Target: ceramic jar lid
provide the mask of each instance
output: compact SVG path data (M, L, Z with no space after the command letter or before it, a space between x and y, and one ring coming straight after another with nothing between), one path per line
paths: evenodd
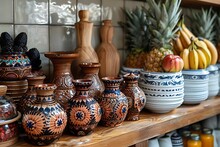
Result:
M5 95L7 90L7 86L3 85L0 85L0 125L1 123L1 122L9 120L14 118L18 115L16 109L15 105L9 100L6 99L4 95Z

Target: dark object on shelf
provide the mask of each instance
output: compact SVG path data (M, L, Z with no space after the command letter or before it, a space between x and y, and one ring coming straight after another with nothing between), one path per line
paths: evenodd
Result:
M92 84L92 82L91 80L83 79L77 79L79 80L74 80L74 85L76 89L76 93L74 97L73 98L69 100L69 103L67 111L68 117L68 125L71 133L78 136L82 136L90 134L98 124L101 118L101 108L98 103L94 98L89 95L89 88Z
M28 48L27 50L27 34L24 32L19 33L17 36L16 36L14 40L13 51L16 52L25 52L23 53L27 52Z
M13 48L13 40L9 33L5 32L3 32L2 34L1 32L0 45L2 50L1 51L3 54L8 53L12 53L13 51L12 46Z
M37 48L31 48L30 50L26 52L26 54L30 60L31 61L32 69L33 70L38 70L42 68L41 65L40 53L39 52Z
M30 142L30 143L38 145L47 145L60 138L66 126L67 121L67 117L65 112L61 105L54 100L54 90L56 89L56 85L54 84L41 84L35 86L35 89L37 93L37 97L35 102L34 103L29 105L23 115L22 122L22 126L23 126L28 138Z

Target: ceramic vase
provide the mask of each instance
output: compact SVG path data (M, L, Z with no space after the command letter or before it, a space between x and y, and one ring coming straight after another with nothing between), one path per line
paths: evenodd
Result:
M18 80L25 79L31 72L31 66L29 58L25 55L21 53L15 53L11 54L4 54L0 55L0 79L3 80L9 81L14 80Z
M80 21L75 24L76 32L77 43L77 47L75 50L78 54L79 52L79 57L74 65L74 69L76 72L76 78L78 78L80 77L79 73L80 71L79 64L85 62L99 62L98 57L94 49L91 44L92 35L93 23L89 21L89 11L87 10L80 10L78 16L79 14L79 17Z
M110 20L104 20L101 29L100 28L101 43L96 50L101 66L99 74L101 78L104 77L110 76L117 77L119 73L120 67L120 57L117 49L112 42L113 34L114 29L113 31L112 21Z
M20 112L23 114L23 112L25 112L28 105L29 105L33 104L36 99L37 94L35 88L34 90L34 86L39 84L43 84L44 80L47 77L43 76L33 76L31 75L27 77L28 83L28 89L26 93L24 94L20 100L19 104L19 108L18 106Z
M92 82L91 80L83 79L77 79L79 80L74 80L74 84L76 88L76 93L74 97L69 101L69 105L67 110L68 118L68 124L70 132L74 135L81 136L87 135L91 133L97 125L101 118L101 109L98 103L94 98L89 95L89 88L92 84Z
M139 75L136 75L132 73L131 73L123 76L125 81L125 84L122 90L120 90L124 93L128 100L128 113L126 119L127 120L139 120L139 115L140 111L144 108L146 101L146 97L143 91L139 88L138 83Z
M69 52L47 52L49 53L45 53L45 56L51 60L53 64L53 76L52 83L56 84L57 88L55 91L55 99L60 103L62 107L66 110L67 104L69 99L73 97L75 93L75 89L73 84L72 82L74 78L71 72L71 65L74 59L75 60L78 56L78 54L77 53Z
M0 146L3 147L9 146L17 142L19 136L18 127L18 120L19 120L21 116L20 112L16 111L16 107L15 106L11 101L7 99L6 95L7 87L6 85L0 85Z
M92 84L89 89L89 94L90 96L95 98L96 100L100 94L104 91L104 86L100 79L99 80L98 72L99 74L100 63L81 63L80 65L82 74L82 78L84 79L88 79L92 80Z
M119 87L121 82L122 82L122 78L116 77L103 77L102 80L105 86L105 90L103 91L101 95L98 99L98 101L102 109L103 113L100 123L105 126L115 127L116 126L120 125L125 120L128 110L128 101L126 96L120 91Z
M30 143L37 145L47 145L60 138L66 126L67 120L67 116L64 110L59 103L57 103L54 99L54 90L56 89L56 85L54 84L42 84L38 85L35 85L35 89L37 93L36 102L35 100L34 104L30 104L25 112L24 112L22 120L22 125L24 129Z

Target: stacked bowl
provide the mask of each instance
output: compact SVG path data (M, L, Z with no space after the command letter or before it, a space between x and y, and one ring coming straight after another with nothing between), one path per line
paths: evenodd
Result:
M185 70L183 71L182 71L184 79L184 104L198 104L207 99L208 97L208 88L209 76L209 72L205 70Z
M170 73L162 73L141 71L140 73L139 84L140 87L144 92L147 98L145 108L153 112L158 113L166 113L171 111L178 107L183 103L184 91L184 82L182 74L182 72Z
M8 89L6 94L17 106L21 98L26 92L28 88L28 84L27 80L20 80L18 81L0 81L0 85L7 85L8 88L6 89Z
M219 75L218 66L214 65L210 65L207 69L209 71L209 75L208 90L208 98L214 97L214 96L218 95L219 89Z

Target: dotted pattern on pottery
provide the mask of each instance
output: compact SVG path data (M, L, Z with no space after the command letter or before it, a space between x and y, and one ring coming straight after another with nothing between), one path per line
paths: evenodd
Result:
M9 55L1 55L0 62L0 67L23 67L32 65L30 63L30 62L29 58L25 55L19 54L21 55L17 54L11 54Z
M144 87L140 86L142 89L152 92L179 92L184 90L184 88L183 87L179 88L171 89L157 89Z
M31 66L26 66L24 67L0 67L0 78L7 80L14 80L23 79L27 77L29 74L30 76L31 70Z
M54 90L58 87L57 86L53 84L54 85L43 84L47 86L36 86L35 89L38 90Z
M157 94L145 93L146 97L148 96L155 97L177 97L184 96L184 94L183 93L173 94Z

